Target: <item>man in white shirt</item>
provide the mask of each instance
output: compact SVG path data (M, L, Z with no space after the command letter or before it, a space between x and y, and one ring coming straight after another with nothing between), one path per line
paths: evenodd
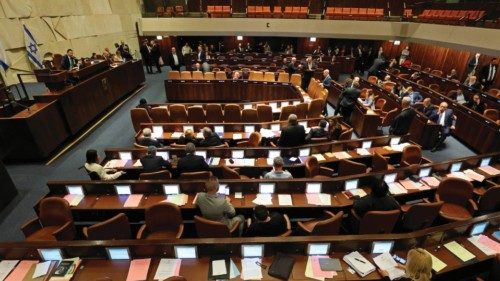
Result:
M176 71L180 71L180 69L182 62L182 56L181 56L176 52L176 48L174 47L171 48L171 53L169 54L167 59L167 63L171 68L172 70Z
M438 110L433 115L429 117L429 122L432 121L442 126L441 127L440 135L434 147L431 151L432 152L439 150L444 142L448 135L450 135L450 130L454 130L455 128L456 119L453 113L453 109L448 109L448 105L446 102L442 102L439 106Z

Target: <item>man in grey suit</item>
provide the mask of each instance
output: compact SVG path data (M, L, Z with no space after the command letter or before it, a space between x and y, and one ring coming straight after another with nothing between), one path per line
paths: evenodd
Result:
M450 133L450 130L455 130L455 125L456 119L453 113L453 109L448 109L448 105L446 102L442 102L439 106L439 108L429 119L437 124L441 125L440 135L436 144L432 149L431 152L434 152L440 149L445 140Z

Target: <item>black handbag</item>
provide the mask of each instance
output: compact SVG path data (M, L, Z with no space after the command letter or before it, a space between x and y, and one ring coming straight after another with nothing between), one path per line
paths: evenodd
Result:
M270 267L269 266L268 274L273 277L278 278L282 280L288 280L292 271L293 267L295 261L293 257L281 253L277 253Z

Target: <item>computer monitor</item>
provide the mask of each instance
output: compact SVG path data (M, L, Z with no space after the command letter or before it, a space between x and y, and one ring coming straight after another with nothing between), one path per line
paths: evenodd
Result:
M390 142L390 146L398 145L400 143L401 137L394 137L392 138L391 138Z
M309 243L307 249L307 255L328 255L329 253L329 251L330 243Z
M214 128L214 132L217 134L223 134L224 132L224 126L219 125L215 125Z
M230 194L230 190L228 185L226 184L219 184L219 188L217 193L223 195L228 195Z
M274 109L277 108L277 102L270 102L269 105L270 106Z
M168 160L170 159L169 154L169 152L167 151L159 151L156 154L157 156L161 156L164 160Z
M271 124L270 127L271 131L281 131L281 125L279 124Z
M431 167L427 167L425 168L421 168L419 172L419 177L426 177L430 175L431 173L432 168Z
M311 149L309 148L302 148L300 149L299 150L299 156L309 156L310 154Z
M195 155L201 156L206 159L207 157L207 151L201 150L199 151L195 151Z
M131 193L131 186L129 185L115 185L116 194L119 195L130 195Z
M309 127L307 125L307 121L301 121L299 122L298 123L298 124L303 126L305 128Z
M362 148L366 149L371 148L372 144L372 141L363 141L362 144Z
M358 188L358 181L360 180L356 179L351 179L353 180L346 180L345 183L345 189L346 191L356 189Z
M152 126L152 131L154 135L159 134L159 135L163 134L163 126Z
M116 248L106 247L106 251L108 256L108 259L113 260L128 260L130 259L130 255L129 248L127 247L122 247Z
M66 186L67 192L68 194L75 195L84 195L83 188L81 185L68 185Z
M242 246L241 244L241 253L243 258L258 257L262 257L264 253L264 245L262 244L254 244L248 245L243 244Z
M232 158L239 159L245 158L244 157L244 150L235 150L231 151L231 154Z
M322 185L322 183L306 183L306 193L312 193L314 194L321 193Z
M253 125L245 125L244 128L245 133L251 133L255 131L255 126Z
M183 132L184 132L189 129L194 131L194 127L191 125L184 125L183 128Z
M477 223L473 225L470 232L470 236L476 236L481 234L485 231L489 224L488 220L483 222Z
M372 254L379 254L386 253L390 253L393 247L394 243L394 241L374 241L372 244Z
M244 104L243 107L245 109L252 109L252 104Z
M397 177L397 173L392 173L384 175L384 182L388 184L391 183L395 182Z
M196 259L197 257L197 247L195 246L174 246L175 258L182 259Z
M281 155L281 151L279 150L269 150L268 153L268 158L273 158L277 157Z
M300 104L300 101L296 100L292 102L293 105L297 105Z
M259 183L259 193L270 194L271 194L275 192L275 184L273 183Z
M485 157L487 158L482 158L480 163L480 167L486 166L490 165L492 158L493 157Z
M456 172L460 171L462 166L462 162L455 162L457 163L452 163L450 168L450 172Z
M121 160L132 160L132 153L130 152L119 152L119 156Z
M57 248L52 248L54 249L38 249L39 256L40 256L42 260L47 261L58 261L63 260L62 250L61 252L61 250Z
M180 188L179 184L164 184L163 187L164 194L169 195L175 195L180 193Z

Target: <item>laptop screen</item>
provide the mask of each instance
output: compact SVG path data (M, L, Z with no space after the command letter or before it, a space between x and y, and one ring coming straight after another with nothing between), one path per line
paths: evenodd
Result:
M163 186L164 194L169 195L175 195L180 193L180 186L177 184L164 184Z
M313 193L318 194L316 193L321 193L321 189L322 185L321 183L306 183L306 193Z
M131 193L131 189L130 185L115 185L115 189L117 194L120 195L130 195Z
M374 241L372 245L372 254L376 254L387 253L391 252L392 248L394 244L394 241Z
M274 193L275 189L275 184L273 183L259 183L259 193L264 193L269 194Z
M257 244L253 245L242 245L241 247L242 257L246 258L251 257L262 257L264 252L264 245L260 244Z

